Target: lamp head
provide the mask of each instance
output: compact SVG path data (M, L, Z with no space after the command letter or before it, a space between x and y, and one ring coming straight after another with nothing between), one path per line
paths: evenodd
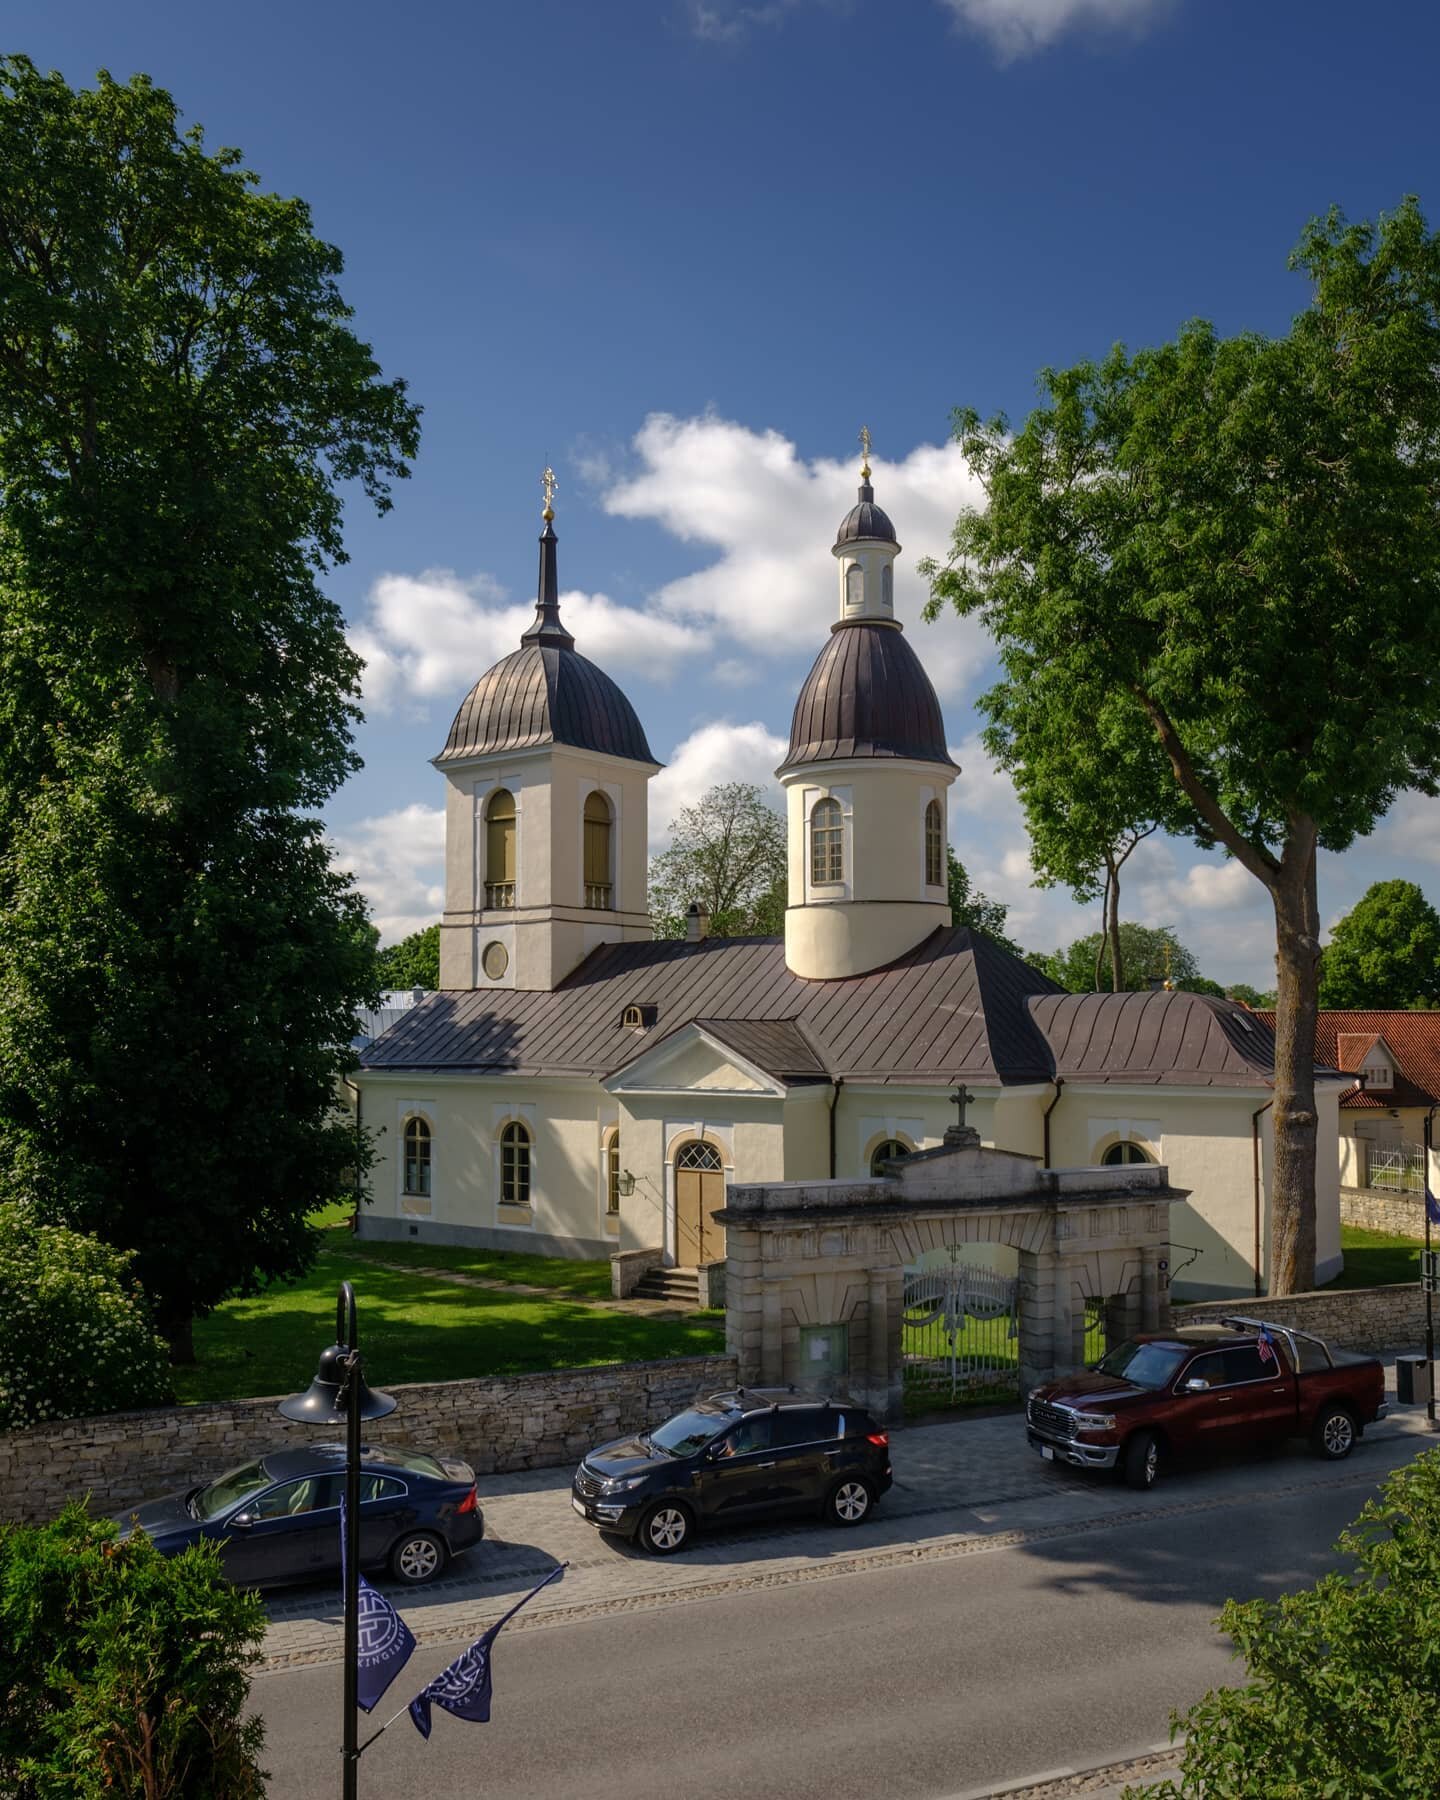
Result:
M394 1411L399 1403L391 1395L369 1388L359 1366L358 1353L341 1344L333 1344L322 1351L316 1375L305 1393L291 1396L280 1402L278 1410L284 1418L313 1425L331 1425L344 1423L349 1415L352 1375L349 1358L356 1356L353 1380L361 1420L377 1420Z

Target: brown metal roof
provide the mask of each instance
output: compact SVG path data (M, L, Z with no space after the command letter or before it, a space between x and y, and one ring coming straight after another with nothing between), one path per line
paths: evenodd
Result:
M875 502L873 486L867 481L860 484L856 504L841 523L837 536L837 544L865 539L896 542L895 528L887 513Z
M833 981L802 980L786 968L783 943L776 939L707 939L602 946L553 992L447 991L430 996L364 1049L362 1069L420 1069L601 1077L621 1069L686 1022L697 1021L758 1063L781 1075L832 1074L871 1081L940 1083L962 1078L985 1086L1048 1079L1052 1061L1047 1044L1026 1009L1027 998L1054 992L1047 978L979 934L961 928L937 930L906 956L878 971ZM620 1023L624 1006L644 1002L657 1007L655 1031L642 1033Z
M902 758L955 766L948 753L942 713L932 683L898 623L878 619L839 620L807 677L794 710L788 751L783 766L855 758Z
M1163 990L1137 993L1049 994L1028 1001L1029 1011L1048 1041L1057 1074L1074 1081L1266 1088L1274 1083L1274 1038L1264 1022L1237 1002L1184 992Z

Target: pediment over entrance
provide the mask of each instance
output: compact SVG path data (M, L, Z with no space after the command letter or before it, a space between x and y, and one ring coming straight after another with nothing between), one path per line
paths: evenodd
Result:
M678 1029L611 1076L603 1085L611 1094L642 1093L696 1093L741 1095L753 1098L785 1098L786 1083L755 1064L709 1030L692 1023Z

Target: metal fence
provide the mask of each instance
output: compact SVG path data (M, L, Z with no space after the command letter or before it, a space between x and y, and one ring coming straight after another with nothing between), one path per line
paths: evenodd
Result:
M1373 1188L1419 1193L1425 1190L1425 1152L1422 1145L1403 1143L1398 1145L1383 1146L1372 1144L1367 1146L1365 1185Z
M937 1405L1016 1398L1019 1391L1017 1279L984 1267L956 1262L947 1267L908 1271L905 1278L902 1335L903 1382L907 1399Z

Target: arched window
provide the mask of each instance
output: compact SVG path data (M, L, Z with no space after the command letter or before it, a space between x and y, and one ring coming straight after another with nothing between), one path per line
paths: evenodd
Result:
M884 1164L891 1161L903 1159L911 1154L913 1147L901 1140L891 1138L879 1143L872 1152L870 1162L871 1177L885 1174Z
M945 884L944 832L941 804L936 798L927 803L925 811L925 879L928 886L941 886Z
M501 1202L510 1206L528 1207L530 1203L531 1155L531 1139L529 1131L523 1123L512 1121L503 1127L500 1138L501 1158Z
M486 807L485 905L491 908L513 908L516 904L516 807L513 795L502 787L492 794Z
M1154 1161L1153 1157L1138 1144L1128 1141L1123 1141L1111 1145L1105 1152L1102 1158L1102 1166L1120 1166L1132 1164L1148 1164Z
M617 1127L610 1132L605 1145L604 1162L606 1186L606 1212L611 1215L618 1215L620 1208L620 1134Z
M843 882L843 817L839 801L827 797L816 803L811 814L811 881L817 885Z
M887 613L893 613L893 568L890 563L886 563L882 572L881 592L882 606Z
M610 909L612 894L611 853L612 819L610 804L606 796L598 791L592 791L584 803L584 863L585 907L595 909Z
M411 1116L405 1123L403 1134L403 1193L410 1196L429 1197L431 1192L431 1162L432 1142L430 1126L423 1118Z
M864 604L864 569L859 563L851 563L846 570L846 609L851 612L862 612Z
M720 1172L723 1168L722 1160L716 1147L709 1143L691 1140L684 1145L676 1155L675 1166L677 1170L689 1170L705 1172Z

